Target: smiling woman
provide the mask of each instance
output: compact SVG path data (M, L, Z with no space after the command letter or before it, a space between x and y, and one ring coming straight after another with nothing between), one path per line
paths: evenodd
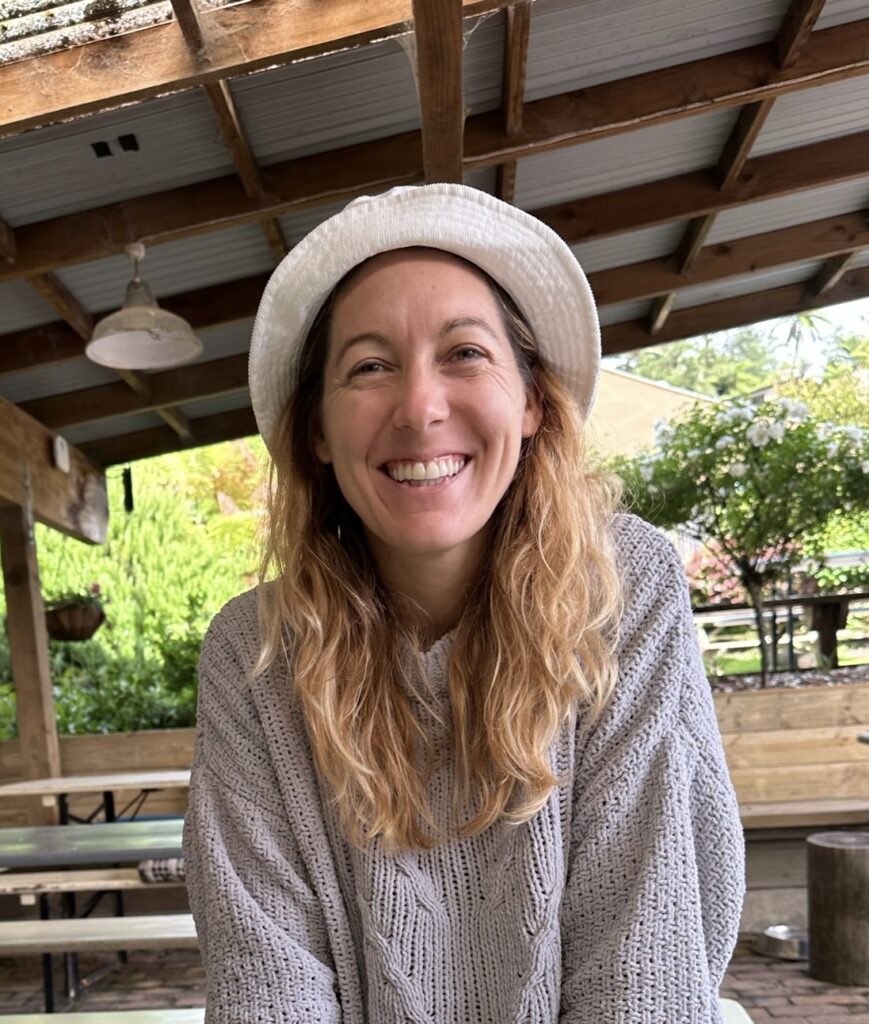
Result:
M188 880L208 976L207 1020L478 1024L719 1022L718 986L735 941L744 884L742 834L709 692L696 647L684 574L672 545L642 520L617 512L619 485L587 464L582 431L598 380L599 334L593 299L578 263L557 235L525 213L461 185L404 188L355 201L304 239L274 272L259 308L251 349L250 378L253 407L273 460L263 583L218 614L202 648L197 746L185 836Z

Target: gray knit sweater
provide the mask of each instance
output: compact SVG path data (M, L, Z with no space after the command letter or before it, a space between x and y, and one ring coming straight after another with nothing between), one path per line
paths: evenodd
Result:
M553 768L570 779L529 822L509 836L498 822L481 835L431 851L387 857L376 843L363 854L345 842L314 770L305 727L286 672L277 668L251 682L247 673L258 652L255 592L233 599L215 618L202 648L197 739L184 841L188 886L207 971L207 1024L336 1024L721 1024L717 991L736 939L744 888L744 848L735 796L726 768L709 686L699 659L683 569L672 545L657 530L633 516L618 515L614 524L628 601L619 633L619 678L609 709L590 733L566 727L551 749ZM447 757L432 779L429 796L439 820L450 822L451 768ZM425 667L445 703L450 634L424 654Z

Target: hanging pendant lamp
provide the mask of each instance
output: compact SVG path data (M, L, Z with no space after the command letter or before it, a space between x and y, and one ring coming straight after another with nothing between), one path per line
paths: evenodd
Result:
M148 285L139 275L139 263L144 259L145 249L143 243L134 243L126 247L126 253L133 263L133 276L127 285L123 308L98 322L85 349L86 356L97 364L119 369L159 370L176 366L192 361L202 353L203 346L188 323L182 318L159 307Z

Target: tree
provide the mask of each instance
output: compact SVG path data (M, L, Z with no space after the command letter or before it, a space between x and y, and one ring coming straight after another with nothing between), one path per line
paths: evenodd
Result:
M770 381L776 371L776 361L773 349L768 341L751 328L673 342L626 353L617 365L621 370L705 394L724 396L734 395L757 389Z
M656 451L632 458L616 457L613 467L625 481L629 504L640 515L663 528L682 526L705 545L713 540L744 586L753 607L761 650L762 681L765 685L768 662L763 626L764 588L789 571L800 560L806 542L818 533L837 510L863 509L869 502L869 431L857 426L826 423L811 415L805 403L775 398L756 403L742 399L728 405L699 403L672 423L658 423Z

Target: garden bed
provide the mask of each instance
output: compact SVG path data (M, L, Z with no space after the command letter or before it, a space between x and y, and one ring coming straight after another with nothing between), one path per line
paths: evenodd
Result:
M786 671L771 673L768 677L766 689L789 689L814 686L829 686L865 683L869 682L869 663L826 670L818 669L808 669L796 671ZM759 673L745 673L747 674L716 676L710 677L710 682L713 692L722 693L742 692L761 689L761 677Z

